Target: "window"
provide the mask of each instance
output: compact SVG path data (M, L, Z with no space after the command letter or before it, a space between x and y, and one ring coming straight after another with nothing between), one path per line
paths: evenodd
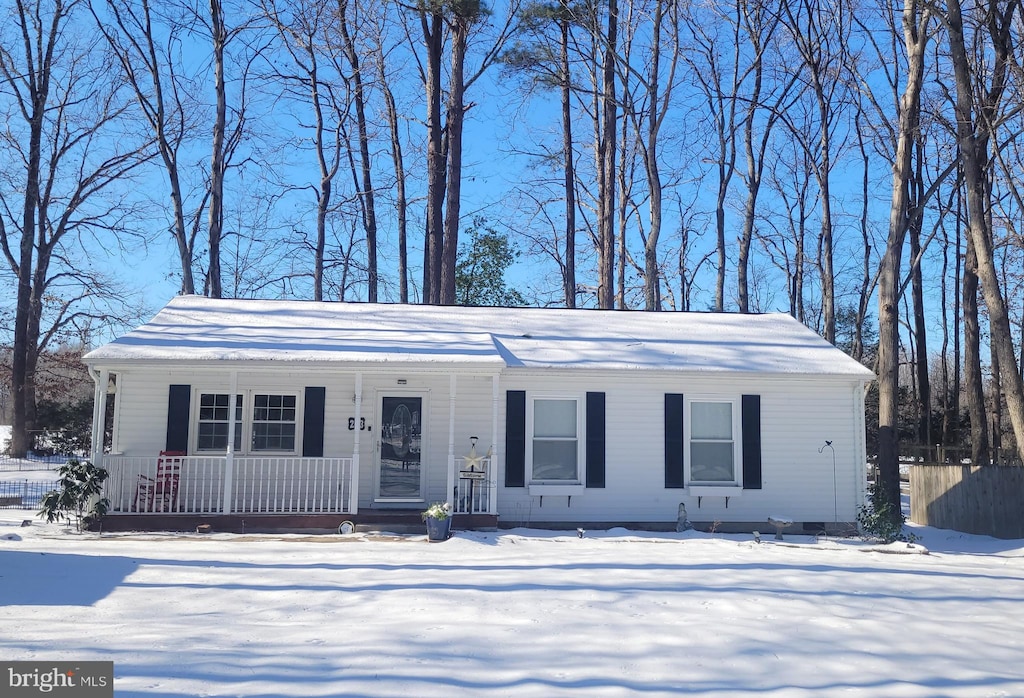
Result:
M737 483L736 470L736 443L733 426L738 422L735 416L735 403L730 401L700 401L694 400L689 403L690 428L685 432L689 434L689 461L690 481L694 483L703 483L731 485Z
M297 452L298 395L294 394L277 394L241 392L236 393L234 411L234 452L275 452L292 453ZM230 393L198 393L198 412L195 430L195 452L211 452L224 453L227 449L230 412ZM243 444L248 444L247 451L243 450Z
M283 395L255 394L253 400L252 435L252 451L294 451L296 431L296 407L297 399L295 395Z
M199 401L199 408L196 451L216 451L223 452L227 450L229 427L229 410L230 394L201 393ZM243 400L242 395L236 395L235 413L234 450L240 452L242 441L242 430Z
M534 398L532 405L532 480L536 482L579 482L579 402L573 398Z

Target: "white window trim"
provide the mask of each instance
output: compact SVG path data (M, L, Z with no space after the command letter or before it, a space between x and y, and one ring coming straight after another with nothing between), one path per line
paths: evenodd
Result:
M199 431L202 395L228 395L230 404L230 390L195 388L193 392L192 403L193 408L190 417L190 452L199 455L212 455L225 453L227 449L199 449ZM241 428L240 442L244 448L245 442L245 420L247 405L247 397L244 391L240 391L235 394L242 396L242 420L235 428ZM229 404L229 419L234 419L234 406ZM242 451L234 451L239 454Z
M241 428L240 448L233 453L242 456L299 456L302 452L302 442L304 419L303 391L276 390L257 388L236 391L235 395L242 395L242 420L235 428ZM295 448L291 450L253 450L252 442L255 402L254 395L271 395L294 396L296 401L295 414ZM230 395L230 389L198 387L193 389L192 410L190 417L190 452L199 455L225 454L226 450L198 449L199 413L202 394L223 394ZM234 413L233 406L230 413L233 419Z
M686 394L684 408L684 476L687 487L695 497L698 490L701 496L710 495L706 490L714 490L718 493L728 489L742 489L742 426L741 395L697 394L692 396ZM692 437L691 404L696 403L727 403L731 405L732 421L733 467L733 481L694 481L691 472L691 449Z
M555 494L559 488L566 490L581 490L585 487L582 472L586 462L585 405L585 395L572 393L527 393L526 446L525 463L528 475L527 482L531 495L543 491L548 494ZM534 426L535 403L538 400L574 400L576 404L576 425L577 457L575 478L563 480L537 479L533 478Z

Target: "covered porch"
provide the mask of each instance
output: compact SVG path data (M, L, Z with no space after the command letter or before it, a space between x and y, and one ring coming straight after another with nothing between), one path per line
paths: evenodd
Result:
M433 423L425 422L424 428L432 428L433 450L419 453L417 433L416 458L405 461L384 455L391 432L381 426L364 432L357 424L380 421L380 409L393 389L374 388L370 410L364 409L364 374L350 374L351 413L338 415L319 406L327 438L320 434L317 448L328 453L308 454L309 434L304 433L302 455L236 453L235 421L229 421L226 442L231 445L222 453L190 453L191 448L140 455L119 453L115 427L114 452L94 451L93 459L110 473L104 489L110 506L102 527L107 530L192 530L204 523L219 531L296 530L336 531L343 521L373 528L421 527L420 512L433 501L447 501L454 515L456 528L494 528L497 524L497 477L494 447L479 456L473 449L464 457L456 456L457 442L466 441L457 413L459 378L453 374L443 379L448 388L445 402L434 401ZM97 406L94 416L94 443L100 443L107 412L99 406L126 388L131 376L101 369L95 373ZM421 469L433 484L419 498L381 498L382 482L399 482L412 468ZM484 418L493 432L486 442L497 442L498 376L489 376L483 404L491 403L491 414ZM238 391L238 371L229 371L227 378L230 405ZM334 422L351 442L339 444L326 425ZM314 412L307 389L303 406L307 415ZM350 453L336 455L339 445Z
M237 533L279 531L336 532L345 521L362 528L401 530L422 528L421 507L390 509L360 509L358 505L358 474L353 468L353 458L303 458L176 456L154 457L107 456L104 461L109 473L105 491L111 507L101 526L109 531L144 530L192 531L205 524L216 531ZM450 500L456 529L486 529L498 526L492 492L485 480L467 474L490 472L489 459L468 463L461 458L455 459Z

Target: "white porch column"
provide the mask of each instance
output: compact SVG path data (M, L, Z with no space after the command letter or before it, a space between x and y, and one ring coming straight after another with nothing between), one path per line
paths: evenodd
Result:
M93 416L91 441L92 451L92 464L97 467L103 467L103 458L105 427L107 388L109 381L109 370L104 368L99 371L99 375L93 374L95 384Z
M222 506L222 511L226 514L231 513L233 506L233 464L235 429L235 416L237 396L237 371L231 370L230 375L229 415L226 455L225 453L224 488Z
M360 467L360 432L362 401L362 373L356 373L355 379L354 400L355 407L354 424L355 425L351 477L351 482L349 496L349 514L357 514L358 508L359 473Z
M453 372L450 376L449 395L449 431L448 458L447 460L448 468L446 500L451 507L455 507L454 496L456 478L455 467L455 426L456 404L457 378Z
M491 454L488 472L488 514L497 515L496 507L497 493L497 465L499 454L499 419L500 393L499 386L500 378L497 374L492 377L492 425Z

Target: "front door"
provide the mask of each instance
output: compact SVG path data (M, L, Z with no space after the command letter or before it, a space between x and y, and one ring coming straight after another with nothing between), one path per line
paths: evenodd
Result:
M424 500L424 482L421 455L423 396L381 396L381 417L379 459L376 497L379 501L416 502Z

